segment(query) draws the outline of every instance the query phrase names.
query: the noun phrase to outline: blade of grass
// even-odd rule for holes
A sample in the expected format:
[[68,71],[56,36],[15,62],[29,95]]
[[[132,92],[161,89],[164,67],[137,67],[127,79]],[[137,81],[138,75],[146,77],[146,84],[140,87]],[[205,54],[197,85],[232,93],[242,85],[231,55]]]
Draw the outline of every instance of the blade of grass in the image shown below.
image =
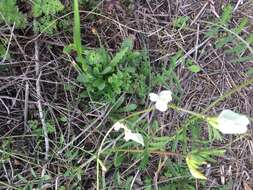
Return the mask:
[[82,55],[82,49],[81,38],[80,21],[79,7],[78,0],[74,0],[74,25],[73,32],[74,44],[76,48],[77,53],[79,60],[80,61],[82,65],[81,66],[79,62],[77,65],[85,71],[87,71],[87,65],[85,63],[84,59]]

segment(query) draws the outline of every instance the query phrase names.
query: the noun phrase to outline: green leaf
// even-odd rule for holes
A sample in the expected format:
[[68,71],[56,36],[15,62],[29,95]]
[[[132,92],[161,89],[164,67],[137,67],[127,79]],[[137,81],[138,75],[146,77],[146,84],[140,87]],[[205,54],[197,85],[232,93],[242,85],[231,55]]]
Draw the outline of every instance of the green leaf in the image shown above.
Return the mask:
[[33,3],[32,9],[33,15],[34,17],[38,17],[42,15],[43,13],[42,4],[41,0],[35,0]]
[[228,5],[224,7],[222,16],[220,18],[220,24],[225,25],[231,20],[233,11],[233,7],[229,4]]
[[199,67],[199,66],[194,64],[194,65],[189,66],[188,68],[191,72],[196,73],[197,73],[201,71],[201,67]]
[[120,153],[117,152],[114,157],[114,164],[115,168],[116,168],[120,167],[125,157],[124,154]]
[[206,179],[206,177],[199,171],[200,167],[204,164],[207,164],[207,162],[215,162],[215,159],[211,158],[215,156],[220,156],[224,155],[225,151],[226,150],[214,149],[203,149],[201,150],[194,150],[187,154],[186,161],[188,167],[193,177],[197,178],[198,179]]
[[235,37],[234,36],[229,34],[228,36],[222,38],[218,38],[218,39],[215,43],[215,48],[221,48],[225,45],[229,43],[235,39]]
[[137,106],[136,104],[130,104],[120,109],[119,112],[131,112],[136,110]]
[[95,85],[98,89],[98,90],[102,91],[105,87],[106,84],[104,83],[106,82],[101,79],[97,79],[94,83],[94,87]]
[[249,56],[247,56],[241,57],[237,59],[232,60],[231,63],[239,63],[249,61],[253,61],[253,55]]
[[186,158],[186,162],[191,173],[193,177],[194,177],[198,179],[205,179],[205,180],[207,179],[202,173],[197,170],[199,168],[194,163],[191,158],[189,154]]
[[87,91],[85,91],[87,90],[83,91],[78,95],[82,98],[86,98],[90,96],[89,95]]
[[0,40],[0,58],[4,58],[4,56],[6,56],[6,60],[9,60],[10,59],[10,55],[9,52],[6,53],[7,50],[4,45],[3,46]]
[[208,31],[204,34],[206,37],[214,37],[218,34],[219,30],[219,27],[217,26],[211,26]]
[[245,44],[243,42],[237,43],[239,42],[234,41],[234,44],[235,46],[229,49],[224,51],[226,54],[237,54],[235,55],[240,56],[241,53],[245,52],[247,48]]
[[111,66],[114,67],[118,65],[124,58],[127,54],[129,50],[128,48],[125,48],[123,49],[116,53],[116,54],[113,58],[110,63]]
[[51,134],[55,132],[56,130],[54,125],[49,122],[46,123],[46,124],[48,132],[48,134]]
[[173,24],[175,28],[179,29],[180,28],[181,29],[185,27],[187,23],[187,22],[189,19],[189,17],[185,16],[180,16],[178,17],[177,17]]
[[141,170],[145,170],[147,167],[149,163],[149,153],[147,148],[146,147],[142,154],[143,158],[141,159],[140,166],[139,166]]
[[111,72],[113,69],[111,66],[107,66],[102,72],[102,73],[100,74],[105,75]]
[[33,3],[33,8],[32,6],[33,11],[32,11],[34,16],[37,17],[42,16],[40,15],[45,14],[46,16],[50,15],[54,15],[59,12],[63,10],[65,8],[59,0],[34,0]]
[[121,45],[121,49],[123,49],[127,48],[128,50],[132,50],[133,48],[133,39],[130,37],[127,38],[123,41]]
[[248,19],[245,17],[243,17],[238,26],[232,30],[237,34],[240,34],[247,25],[248,23]]
[[125,97],[124,95],[121,95],[117,101],[115,103],[112,108],[112,111],[114,111],[118,110],[123,103],[124,103]]
[[86,79],[85,74],[81,73],[80,73],[77,78],[77,81],[81,83],[85,83],[86,81]]

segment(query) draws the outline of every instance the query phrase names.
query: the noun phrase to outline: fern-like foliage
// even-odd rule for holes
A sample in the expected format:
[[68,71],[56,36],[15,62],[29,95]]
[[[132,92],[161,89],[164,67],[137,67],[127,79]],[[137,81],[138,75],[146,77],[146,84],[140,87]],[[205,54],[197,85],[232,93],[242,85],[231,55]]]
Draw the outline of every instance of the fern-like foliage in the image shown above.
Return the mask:
[[16,4],[16,0],[1,0],[0,3],[0,23],[4,23],[5,22],[10,25],[13,25],[15,22],[15,26],[18,28],[22,28],[26,27],[27,23],[27,21],[26,16],[19,11],[17,6]]
[[59,12],[63,10],[65,8],[59,0],[35,0],[33,6],[33,15],[36,17],[42,16],[43,14],[47,16],[52,15],[54,15]]
[[207,33],[206,32],[206,36],[215,39],[215,48],[219,49],[220,48],[226,49],[225,50],[226,55],[227,55],[233,59],[232,62],[239,63],[245,61],[252,60],[253,58],[253,47],[252,49],[253,41],[253,34],[245,34],[243,31],[247,26],[249,23],[247,18],[246,17],[242,18],[239,22],[235,27],[231,27],[230,25],[233,11],[233,7],[231,5],[227,5],[224,9],[222,14],[219,20],[218,20],[214,23],[209,23],[210,27]]
[[49,34],[53,34],[57,27],[57,23],[54,18],[55,15],[64,9],[64,7],[60,1],[58,0],[35,0],[33,3],[32,8],[33,16],[38,18],[36,20],[34,23],[34,30],[37,32],[44,32]]

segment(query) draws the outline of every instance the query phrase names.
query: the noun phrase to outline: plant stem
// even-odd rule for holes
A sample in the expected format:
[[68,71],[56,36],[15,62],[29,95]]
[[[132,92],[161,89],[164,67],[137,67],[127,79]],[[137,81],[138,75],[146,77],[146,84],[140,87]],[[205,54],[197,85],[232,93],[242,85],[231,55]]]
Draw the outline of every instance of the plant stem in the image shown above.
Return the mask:
[[192,111],[187,110],[183,108],[177,107],[177,106],[173,104],[169,104],[168,107],[177,111],[179,111],[187,113],[202,119],[206,119],[208,117],[202,114],[197,113]]
[[243,87],[244,88],[249,85],[253,83],[253,78],[251,79],[246,81],[242,83],[235,88],[227,92],[223,95],[221,96],[207,107],[202,113],[204,114],[205,113],[212,109],[213,107],[221,101],[230,96],[236,92],[240,91]]
[[[181,154],[173,152],[161,151],[152,150],[148,150],[148,152],[152,154],[156,154],[164,156],[176,156],[178,157],[183,156]],[[115,149],[112,151],[117,152],[122,152],[137,153],[142,153],[146,150],[142,149]]]

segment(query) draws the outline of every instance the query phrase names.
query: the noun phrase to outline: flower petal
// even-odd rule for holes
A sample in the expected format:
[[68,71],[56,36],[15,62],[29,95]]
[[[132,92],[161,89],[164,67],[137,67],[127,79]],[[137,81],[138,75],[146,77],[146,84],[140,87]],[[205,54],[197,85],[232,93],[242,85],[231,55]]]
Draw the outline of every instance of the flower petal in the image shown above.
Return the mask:
[[169,102],[172,100],[172,92],[169,90],[164,90],[160,92],[159,95],[159,99],[160,99],[168,103]]
[[132,140],[142,145],[143,147],[144,145],[144,141],[142,135],[138,133],[133,133],[129,130],[127,130],[125,131],[125,135],[124,139],[127,140],[125,141]]
[[157,101],[159,96],[157,94],[153,93],[149,93],[149,97],[150,101],[155,102]]
[[247,131],[247,126],[250,122],[248,118],[244,115],[239,114],[234,112],[230,110],[223,110],[220,114],[218,118],[218,128],[222,133],[227,134],[239,134],[246,133]]
[[155,105],[156,109],[157,109],[162,112],[165,112],[168,108],[167,101],[165,101],[158,99],[158,100]]
[[124,124],[120,122],[116,122],[113,126],[114,130],[118,131],[119,129],[123,128],[123,129],[127,128]]

